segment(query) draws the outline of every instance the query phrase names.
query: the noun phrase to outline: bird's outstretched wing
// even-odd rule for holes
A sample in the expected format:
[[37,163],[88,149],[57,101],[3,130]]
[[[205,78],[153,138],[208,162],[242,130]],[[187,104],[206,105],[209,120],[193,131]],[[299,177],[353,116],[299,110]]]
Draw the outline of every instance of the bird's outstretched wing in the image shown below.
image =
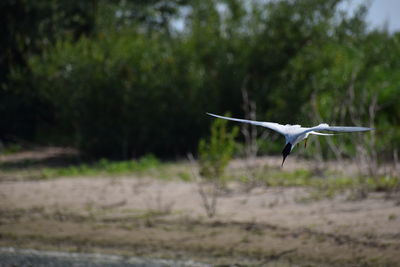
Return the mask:
[[346,126],[330,126],[327,124],[320,124],[320,125],[313,127],[309,128],[306,132],[310,132],[323,131],[344,132],[360,132],[373,130],[373,128],[364,127]]
[[268,128],[277,132],[283,135],[285,135],[285,126],[277,123],[269,122],[264,122],[256,121],[241,119],[233,118],[217,115],[210,113],[205,113],[211,116],[223,119],[240,122],[245,123],[247,123]]

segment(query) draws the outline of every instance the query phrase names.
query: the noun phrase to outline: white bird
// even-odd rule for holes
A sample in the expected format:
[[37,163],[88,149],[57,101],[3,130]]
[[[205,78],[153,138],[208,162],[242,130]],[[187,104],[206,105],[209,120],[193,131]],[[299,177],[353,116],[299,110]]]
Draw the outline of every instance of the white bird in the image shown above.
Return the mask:
[[265,122],[240,119],[233,118],[217,115],[211,113],[207,113],[208,115],[223,119],[240,122],[247,123],[268,128],[277,132],[281,134],[285,137],[286,141],[285,146],[282,152],[283,159],[281,167],[283,165],[286,158],[290,153],[293,149],[296,144],[305,139],[307,141],[309,134],[329,136],[335,134],[321,133],[319,131],[345,132],[356,132],[369,131],[374,129],[366,127],[340,126],[329,126],[328,124],[324,123],[318,125],[313,127],[303,127],[300,125],[292,125],[288,124],[284,125],[278,123],[270,122]]

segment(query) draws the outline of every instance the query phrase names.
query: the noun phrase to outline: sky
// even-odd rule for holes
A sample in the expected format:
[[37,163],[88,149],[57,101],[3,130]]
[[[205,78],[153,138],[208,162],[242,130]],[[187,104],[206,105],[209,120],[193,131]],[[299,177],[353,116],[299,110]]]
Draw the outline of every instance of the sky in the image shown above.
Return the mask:
[[344,3],[344,7],[347,7],[350,11],[354,10],[358,5],[365,2],[370,3],[370,6],[366,20],[370,23],[370,27],[375,28],[382,28],[386,22],[390,33],[400,30],[400,0],[351,0],[350,2]]

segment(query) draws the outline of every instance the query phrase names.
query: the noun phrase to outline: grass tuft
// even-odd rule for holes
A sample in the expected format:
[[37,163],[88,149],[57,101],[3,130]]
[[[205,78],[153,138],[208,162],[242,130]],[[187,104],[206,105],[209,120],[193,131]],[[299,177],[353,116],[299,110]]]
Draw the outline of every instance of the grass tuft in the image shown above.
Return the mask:
[[142,172],[150,169],[157,168],[161,165],[158,159],[152,155],[147,155],[137,160],[121,161],[110,161],[106,159],[102,159],[94,164],[81,164],[76,166],[72,166],[60,168],[44,168],[42,171],[42,177],[46,179],[63,176],[90,176],[102,174],[108,174],[112,175],[117,174],[121,174],[135,172]]
[[[21,151],[22,150],[22,146],[18,144],[10,144],[4,147],[0,147],[0,152],[5,155],[15,154],[16,153]],[[0,144],[1,146],[1,142]]]
[[252,174],[241,174],[233,178],[245,184],[249,181],[248,175],[256,175],[256,179],[259,185],[264,185],[270,187],[308,187],[312,189],[315,189],[311,195],[311,199],[330,198],[340,193],[350,192],[358,195],[357,199],[363,196],[365,197],[369,192],[391,192],[391,191],[400,189],[400,180],[398,177],[384,176],[369,177],[363,176],[341,176],[341,174],[333,173],[322,177],[315,174],[312,170],[300,169],[290,172],[273,169],[264,168],[260,173],[256,171]]

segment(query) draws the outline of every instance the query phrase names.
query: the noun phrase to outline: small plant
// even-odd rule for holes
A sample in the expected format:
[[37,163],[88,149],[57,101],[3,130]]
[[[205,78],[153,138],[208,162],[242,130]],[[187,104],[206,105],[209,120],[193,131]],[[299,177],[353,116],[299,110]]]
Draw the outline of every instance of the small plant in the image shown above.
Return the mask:
[[158,216],[164,215],[168,215],[172,213],[173,207],[175,203],[174,201],[170,201],[166,200],[163,196],[163,192],[162,190],[158,190],[155,194],[146,195],[144,199],[145,204],[147,207],[147,215]]
[[[198,185],[200,195],[206,212],[208,217],[211,218],[215,215],[216,211],[218,194],[223,184],[223,178],[224,172],[230,160],[232,159],[235,148],[235,142],[234,140],[238,133],[238,128],[234,127],[230,132],[227,127],[227,121],[216,119],[211,126],[211,135],[208,140],[202,139],[200,140],[198,149],[199,155],[199,173],[201,178]],[[210,195],[205,190],[205,185],[209,187]]]

